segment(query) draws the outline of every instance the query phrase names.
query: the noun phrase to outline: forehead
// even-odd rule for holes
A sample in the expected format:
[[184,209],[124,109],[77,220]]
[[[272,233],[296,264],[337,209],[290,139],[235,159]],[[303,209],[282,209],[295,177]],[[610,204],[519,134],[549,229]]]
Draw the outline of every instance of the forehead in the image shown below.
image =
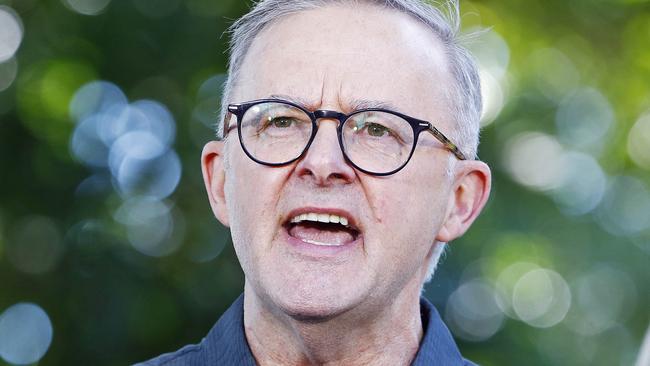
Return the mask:
[[447,119],[447,91],[451,82],[448,65],[443,46],[435,34],[424,25],[406,14],[372,5],[355,4],[329,6],[301,12],[280,18],[265,28],[253,42],[243,63],[235,89],[233,101],[240,101],[268,97],[272,95],[289,95],[303,101],[313,108],[334,107],[345,110],[356,101],[363,100],[376,101],[398,106],[402,112],[423,118]]

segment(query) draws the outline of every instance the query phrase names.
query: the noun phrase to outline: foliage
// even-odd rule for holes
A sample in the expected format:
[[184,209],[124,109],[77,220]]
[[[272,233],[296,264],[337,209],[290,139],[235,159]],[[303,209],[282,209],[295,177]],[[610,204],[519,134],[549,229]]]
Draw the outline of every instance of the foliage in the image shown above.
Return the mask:
[[[75,364],[124,365],[199,341],[243,287],[243,278],[226,231],[213,217],[206,200],[199,165],[201,146],[213,137],[226,61],[226,26],[247,10],[246,2],[193,0],[123,1],[98,0],[2,1],[0,9],[22,20],[23,37],[16,55],[0,65],[0,312],[19,302],[32,302],[46,311],[54,331],[51,345],[39,365]],[[425,293],[436,305],[458,339],[464,355],[483,365],[632,365],[649,323],[650,290],[650,2],[642,0],[514,1],[461,2],[465,30],[491,27],[467,43],[480,60],[487,102],[480,156],[493,168],[494,186],[489,206],[467,235],[453,243]],[[127,114],[148,111],[167,121],[165,136],[146,130],[159,141],[134,154],[147,161],[147,174],[135,178],[111,164],[125,156],[98,150],[103,138],[115,142],[147,122]],[[92,137],[78,127],[91,117],[102,118],[93,90],[109,94],[129,107],[122,131]],[[156,162],[178,165],[178,171],[159,170]],[[85,90],[79,88],[97,79],[109,82]],[[136,198],[149,193],[159,200]]]

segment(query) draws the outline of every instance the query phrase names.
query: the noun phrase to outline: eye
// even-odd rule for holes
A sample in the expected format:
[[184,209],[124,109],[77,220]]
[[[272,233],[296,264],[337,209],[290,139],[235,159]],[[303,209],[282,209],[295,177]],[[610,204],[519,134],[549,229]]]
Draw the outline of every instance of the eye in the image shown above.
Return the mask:
[[386,127],[380,124],[376,123],[368,123],[366,127],[368,134],[374,137],[381,137],[385,135],[386,133],[390,133],[390,130]]
[[362,123],[358,123],[352,127],[353,131],[356,133],[366,132],[368,136],[379,138],[384,137],[394,136],[394,132],[390,128],[385,126],[382,124],[374,122],[368,122],[358,121]]
[[269,117],[268,125],[279,128],[286,128],[291,126],[295,121],[293,118],[280,116],[282,117],[277,117],[273,118]]
[[281,130],[288,131],[291,129],[293,129],[299,125],[297,120],[295,118],[287,116],[265,116],[262,120],[257,131],[259,133],[265,132],[266,133],[272,133],[271,129],[272,130],[276,130],[275,134]]

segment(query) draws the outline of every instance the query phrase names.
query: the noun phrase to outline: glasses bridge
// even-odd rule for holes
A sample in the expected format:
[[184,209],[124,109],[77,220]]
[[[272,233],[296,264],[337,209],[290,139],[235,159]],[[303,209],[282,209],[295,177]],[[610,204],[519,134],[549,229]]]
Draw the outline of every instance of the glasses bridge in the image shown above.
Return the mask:
[[339,121],[341,123],[345,122],[345,120],[349,117],[345,114],[337,111],[327,110],[317,110],[313,112],[313,114],[316,119],[335,119]]

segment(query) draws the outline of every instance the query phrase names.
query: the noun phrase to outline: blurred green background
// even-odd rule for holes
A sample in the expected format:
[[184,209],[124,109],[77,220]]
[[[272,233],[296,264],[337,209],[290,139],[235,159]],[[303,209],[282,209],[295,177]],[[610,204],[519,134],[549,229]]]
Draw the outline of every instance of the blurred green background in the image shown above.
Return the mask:
[[[0,359],[0,364],[79,365],[125,365],[199,341],[243,288],[243,277],[226,231],[214,220],[205,196],[199,165],[201,146],[212,138],[226,66],[226,27],[247,10],[248,2],[233,0],[0,0]],[[480,63],[486,103],[480,156],[494,169],[494,189],[486,211],[466,236],[454,243],[424,294],[436,304],[457,339],[465,356],[483,365],[634,365],[650,319],[650,2],[645,0],[461,1],[465,31],[489,27],[489,31],[467,41]]]

